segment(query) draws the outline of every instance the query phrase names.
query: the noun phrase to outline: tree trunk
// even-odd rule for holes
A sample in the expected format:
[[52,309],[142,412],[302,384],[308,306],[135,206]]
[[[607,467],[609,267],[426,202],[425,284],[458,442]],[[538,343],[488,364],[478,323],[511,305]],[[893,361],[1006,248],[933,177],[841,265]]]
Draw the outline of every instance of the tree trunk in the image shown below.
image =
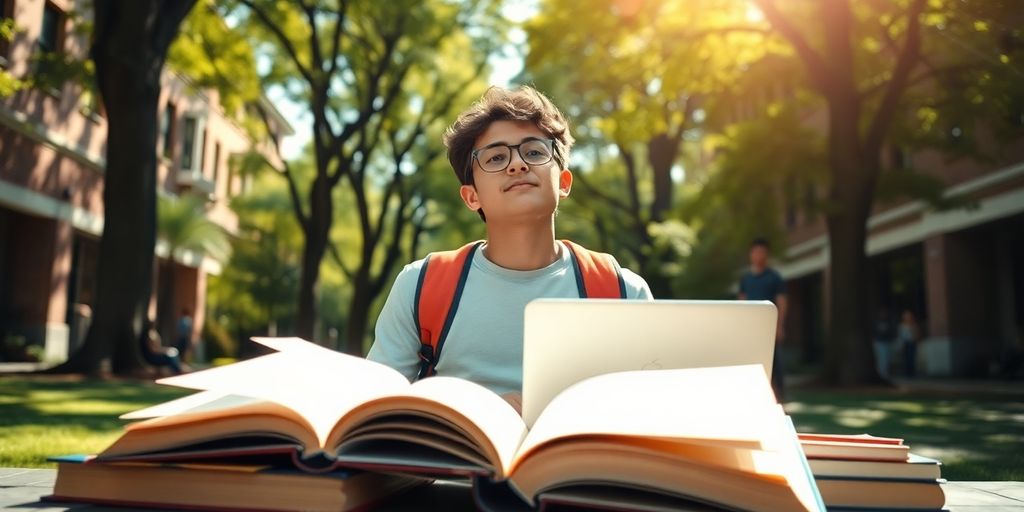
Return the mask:
[[55,370],[99,374],[108,365],[117,374],[133,373],[143,366],[139,346],[145,328],[152,287],[153,258],[156,235],[156,145],[161,73],[168,48],[195,0],[135,0],[131,2],[95,0],[95,24],[91,54],[95,63],[98,86],[107,112],[108,126],[104,200],[104,229],[99,248],[97,294],[93,320],[83,345],[68,361]]
[[831,210],[826,217],[830,244],[829,333],[823,378],[825,382],[844,386],[876,383],[880,380],[874,367],[869,334],[868,289],[865,284],[868,278],[868,263],[866,253],[867,221],[873,200],[874,179],[879,169],[877,149],[860,147],[858,128],[859,106],[853,87],[833,90],[829,97],[829,127],[828,152],[832,178],[830,193]]
[[868,278],[868,263],[864,251],[866,236],[865,216],[851,211],[864,208],[861,204],[841,204],[844,212],[828,216],[827,220],[830,244],[830,315],[828,343],[823,378],[826,383],[841,385],[852,385],[876,383],[880,380],[875,370],[869,330],[868,289],[865,283]]
[[317,320],[316,288],[319,276],[321,262],[326,251],[333,213],[331,198],[331,187],[326,176],[326,170],[319,173],[310,190],[310,202],[311,206],[308,227],[305,231],[305,243],[303,255],[296,320],[296,329],[298,336],[310,340],[314,339],[316,318]]
[[368,316],[372,300],[368,272],[361,268],[354,277],[352,299],[349,304],[348,316],[345,330],[343,351],[349,354],[361,356],[363,351],[363,343],[369,320]]
[[654,199],[650,208],[650,222],[660,222],[664,220],[665,214],[672,204],[674,189],[671,175],[671,171],[678,155],[681,139],[666,133],[662,133],[653,137],[648,143],[648,159],[653,173]]

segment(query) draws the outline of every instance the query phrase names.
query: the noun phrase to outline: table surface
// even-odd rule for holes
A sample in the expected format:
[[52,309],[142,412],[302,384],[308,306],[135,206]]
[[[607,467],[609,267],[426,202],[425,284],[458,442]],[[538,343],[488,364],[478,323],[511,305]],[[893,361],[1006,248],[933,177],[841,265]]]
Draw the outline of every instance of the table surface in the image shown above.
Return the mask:
[[[123,511],[128,509],[95,506],[80,504],[65,504],[39,501],[41,497],[51,493],[56,475],[56,469],[32,469],[0,468],[0,508],[7,509],[42,511],[98,511],[102,510]],[[1024,482],[995,481],[991,482],[950,482],[943,485],[946,496],[946,508],[953,512],[1024,512]],[[436,509],[440,506],[447,510],[475,510],[467,485],[445,482],[414,489],[383,505],[377,510],[406,511]]]

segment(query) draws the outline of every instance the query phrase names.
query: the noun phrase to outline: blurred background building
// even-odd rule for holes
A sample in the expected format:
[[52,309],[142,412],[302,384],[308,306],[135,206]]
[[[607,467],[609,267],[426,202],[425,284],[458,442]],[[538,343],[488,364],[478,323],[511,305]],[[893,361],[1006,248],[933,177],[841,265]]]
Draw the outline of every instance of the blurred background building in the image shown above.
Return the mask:
[[[27,88],[0,100],[0,341],[18,337],[20,343],[42,347],[47,361],[64,360],[85,337],[94,299],[98,249],[104,215],[102,195],[107,123],[99,98],[89,87],[70,81],[52,87],[44,85]],[[205,199],[205,216],[233,234],[239,222],[227,203],[249,186],[249,178],[238,171],[231,156],[257,150],[274,165],[279,155],[270,140],[253,141],[234,114],[223,110],[216,90],[194,88],[186,77],[165,70],[160,101],[158,194],[177,196],[195,195]],[[46,55],[64,55],[85,61],[88,42],[76,29],[72,13],[75,2],[56,0],[1,0],[2,16],[12,18],[19,29],[12,41],[0,43],[0,64],[15,77],[45,76]],[[176,315],[187,308],[194,315],[193,330],[198,333],[203,325],[207,274],[220,272],[220,264],[193,252],[179,251],[174,256],[174,283],[168,282],[166,264],[155,278],[152,314],[156,314],[155,295],[162,287],[175,286],[175,306],[166,309]],[[292,128],[268,102],[272,124],[281,136],[291,133]],[[158,242],[156,253],[164,262],[170,257],[166,244]],[[75,14],[90,13],[90,9],[78,9]]]

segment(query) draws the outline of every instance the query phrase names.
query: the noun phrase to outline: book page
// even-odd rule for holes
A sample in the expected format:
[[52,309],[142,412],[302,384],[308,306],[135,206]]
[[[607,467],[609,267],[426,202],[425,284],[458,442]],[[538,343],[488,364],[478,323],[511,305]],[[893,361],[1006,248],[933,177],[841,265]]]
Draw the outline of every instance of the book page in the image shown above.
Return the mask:
[[297,338],[271,339],[262,338],[258,341],[272,348],[285,348],[282,351],[229,365],[158,380],[158,383],[231,395],[245,396],[273,401],[294,410],[309,421],[322,445],[331,429],[344,413],[359,404],[379,397],[401,392],[409,387],[408,380],[398,372],[384,365],[331,350]]
[[445,405],[462,414],[481,430],[491,442],[497,452],[502,476],[507,474],[515,454],[526,433],[526,426],[518,412],[500,396],[480,385],[461,379],[446,377],[435,377],[416,382],[410,389],[410,393]]
[[220,409],[228,409],[247,404],[261,399],[226,394],[218,391],[201,391],[187,396],[121,415],[119,419],[132,420],[145,419],[202,411]]
[[[426,413],[456,426],[470,437],[489,457],[497,470],[497,477],[503,476],[513,460],[514,455],[526,433],[526,427],[518,413],[500,396],[478,384],[459,378],[438,376],[418,381],[400,392],[360,406],[343,420],[338,431],[332,433],[329,444],[334,444],[334,438],[340,438],[343,443],[351,430],[357,429],[368,420],[381,421],[380,425],[389,425],[378,419],[384,415],[401,415],[411,413]],[[398,427],[402,424],[400,416],[394,425]]]
[[757,364],[727,367],[620,372],[593,377],[569,387],[553,399],[541,414],[518,451],[517,458],[522,458],[544,443],[566,436],[591,435],[631,436],[675,440],[721,442],[765,448],[780,443],[776,428],[765,427],[778,425],[782,413],[762,367]]

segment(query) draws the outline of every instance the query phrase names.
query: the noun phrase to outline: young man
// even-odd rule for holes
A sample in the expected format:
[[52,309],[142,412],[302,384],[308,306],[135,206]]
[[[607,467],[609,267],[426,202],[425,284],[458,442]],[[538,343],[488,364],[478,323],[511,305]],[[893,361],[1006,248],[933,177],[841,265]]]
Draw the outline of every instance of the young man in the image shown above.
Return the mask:
[[[563,115],[545,96],[528,86],[509,91],[492,86],[480,100],[460,115],[444,136],[450,163],[461,184],[459,192],[466,206],[479,214],[486,224],[487,239],[467,255],[461,296],[451,306],[455,311],[440,350],[429,364],[429,374],[455,376],[474,381],[504,396],[518,410],[522,379],[523,316],[526,303],[538,298],[578,298],[584,290],[578,280],[577,252],[555,238],[554,222],[559,201],[569,196],[573,177],[567,166],[573,139]],[[367,357],[397,369],[411,380],[424,375],[423,329],[419,320],[424,302],[417,302],[417,296],[430,290],[418,290],[425,259],[407,265],[397,277],[376,325],[375,342]],[[648,283],[629,270],[620,269],[618,284],[624,298],[651,299]],[[610,256],[591,253],[598,258],[614,261]]]
[[784,399],[784,373],[778,347],[785,338],[785,320],[787,305],[785,290],[785,283],[780,274],[768,266],[768,262],[770,246],[767,240],[759,237],[752,241],[749,252],[750,268],[742,275],[739,285],[739,300],[768,300],[774,303],[778,311],[778,316],[776,334],[776,348],[773,359],[772,384],[779,402]]

